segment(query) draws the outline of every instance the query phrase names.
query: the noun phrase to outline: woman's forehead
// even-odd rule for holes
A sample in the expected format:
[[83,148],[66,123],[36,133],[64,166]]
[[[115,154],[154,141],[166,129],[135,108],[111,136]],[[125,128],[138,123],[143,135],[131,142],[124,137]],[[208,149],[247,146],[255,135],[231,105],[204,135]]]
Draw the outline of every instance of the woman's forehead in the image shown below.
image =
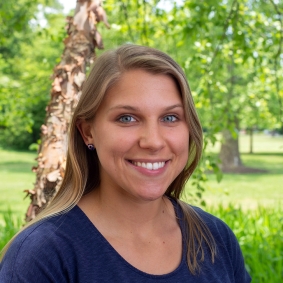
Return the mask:
[[103,99],[102,103],[115,104],[120,104],[123,100],[123,104],[131,102],[138,106],[140,102],[141,103],[146,101],[150,102],[155,100],[158,98],[161,100],[160,103],[166,104],[166,102],[176,104],[182,104],[181,94],[177,85],[175,81],[171,76],[163,74],[153,74],[139,69],[125,72],[117,82],[108,89]]

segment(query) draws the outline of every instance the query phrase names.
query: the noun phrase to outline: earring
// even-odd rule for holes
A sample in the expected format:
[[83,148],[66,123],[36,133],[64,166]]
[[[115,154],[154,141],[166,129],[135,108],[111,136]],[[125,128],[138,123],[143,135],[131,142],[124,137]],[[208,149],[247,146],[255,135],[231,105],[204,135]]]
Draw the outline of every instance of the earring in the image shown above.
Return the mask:
[[92,144],[87,144],[87,146],[90,151],[94,151],[95,149],[94,145]]

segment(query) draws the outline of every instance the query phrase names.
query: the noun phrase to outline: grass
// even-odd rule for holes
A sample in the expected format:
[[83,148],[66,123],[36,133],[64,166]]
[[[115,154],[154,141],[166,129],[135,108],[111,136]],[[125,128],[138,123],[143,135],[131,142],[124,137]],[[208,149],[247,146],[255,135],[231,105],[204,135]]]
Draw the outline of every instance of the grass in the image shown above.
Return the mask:
[[[263,153],[270,154],[279,153],[283,154],[283,136],[273,136],[262,134],[256,134],[254,135],[253,148],[253,152],[258,154],[259,153]],[[248,135],[244,134],[240,134],[239,137],[239,148],[241,153],[249,153],[249,151],[250,139]],[[221,136],[217,136],[218,140],[214,147],[210,147],[210,150],[214,152],[219,152],[220,148],[220,142]]]
[[3,218],[3,223],[0,223],[0,250],[2,250],[7,243],[19,230],[22,225],[22,221],[19,218],[17,219],[14,217],[11,210],[8,210],[2,214]]
[[0,221],[4,222],[3,221],[3,214],[10,209],[16,217],[20,217],[23,219],[29,203],[29,199],[24,199],[25,195],[23,191],[27,189],[32,189],[35,178],[35,174],[30,170],[36,163],[34,160],[36,156],[36,153],[25,152],[21,152],[11,151],[0,149],[0,216]]
[[[254,154],[247,153],[249,147],[248,144],[248,136],[244,135],[240,135],[240,148],[242,151],[241,157],[245,166],[268,170],[266,173],[242,174],[224,174],[223,179],[220,183],[217,182],[215,176],[212,174],[208,175],[207,189],[202,196],[209,206],[215,205],[232,203],[235,205],[241,205],[244,209],[253,208],[259,205],[270,206],[279,205],[282,200],[283,202],[283,137],[273,137],[261,135],[254,136]],[[218,149],[219,151],[219,143],[213,148],[211,148],[211,152],[215,154]],[[186,191],[190,190],[190,183],[187,184]]]
[[252,174],[225,174],[222,181],[218,183],[213,175],[209,175],[208,190],[202,195],[209,205],[216,203],[228,203],[232,201],[235,204],[240,204],[244,207],[252,208],[260,204],[265,206],[276,205],[281,200],[283,200],[283,154],[267,154],[269,155],[255,154],[251,155],[247,154],[243,154],[242,159],[245,165],[251,167],[262,169],[266,169],[268,173]]

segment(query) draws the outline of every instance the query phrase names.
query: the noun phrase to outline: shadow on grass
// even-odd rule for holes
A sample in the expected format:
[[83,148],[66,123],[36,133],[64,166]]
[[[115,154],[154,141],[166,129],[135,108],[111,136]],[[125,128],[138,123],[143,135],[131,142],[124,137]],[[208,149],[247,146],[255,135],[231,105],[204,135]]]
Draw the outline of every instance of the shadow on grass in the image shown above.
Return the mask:
[[223,173],[234,174],[266,174],[270,173],[269,170],[265,169],[260,169],[255,167],[243,166],[245,165],[231,168],[223,168],[222,171]]
[[[241,154],[243,165],[238,167],[222,168],[222,172],[225,174],[252,174],[257,175],[262,174],[260,175],[276,174],[283,175],[283,152],[264,152],[250,154],[245,152]],[[210,153],[208,154],[215,157],[218,155],[215,153]]]
[[11,162],[6,162],[0,163],[0,172],[2,171],[16,173],[23,173],[30,172],[32,171],[32,167],[36,165],[36,163],[34,162],[29,162],[13,161],[9,161]]
[[262,152],[258,153],[241,153],[241,155],[256,156],[282,156],[283,158],[283,153],[281,152]]

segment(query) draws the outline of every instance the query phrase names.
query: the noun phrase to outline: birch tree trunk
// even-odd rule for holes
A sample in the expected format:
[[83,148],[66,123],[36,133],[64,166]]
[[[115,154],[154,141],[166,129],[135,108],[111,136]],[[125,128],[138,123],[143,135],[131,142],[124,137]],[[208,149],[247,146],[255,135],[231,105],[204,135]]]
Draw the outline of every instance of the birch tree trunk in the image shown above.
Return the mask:
[[41,145],[39,149],[37,160],[38,165],[32,169],[36,174],[36,181],[33,189],[25,191],[30,196],[31,201],[26,214],[26,221],[33,219],[48,203],[57,191],[64,176],[67,146],[67,132],[72,114],[80,98],[82,85],[85,80],[86,66],[90,64],[94,60],[95,52],[95,48],[103,49],[102,39],[96,28],[97,22],[102,21],[109,27],[107,21],[105,12],[101,6],[101,0],[78,0],[77,3],[74,17],[67,17],[67,36],[64,41],[65,47],[62,56],[61,62],[56,66],[52,77],[53,81],[52,85],[50,101],[46,109],[46,118],[45,123],[41,128]]

